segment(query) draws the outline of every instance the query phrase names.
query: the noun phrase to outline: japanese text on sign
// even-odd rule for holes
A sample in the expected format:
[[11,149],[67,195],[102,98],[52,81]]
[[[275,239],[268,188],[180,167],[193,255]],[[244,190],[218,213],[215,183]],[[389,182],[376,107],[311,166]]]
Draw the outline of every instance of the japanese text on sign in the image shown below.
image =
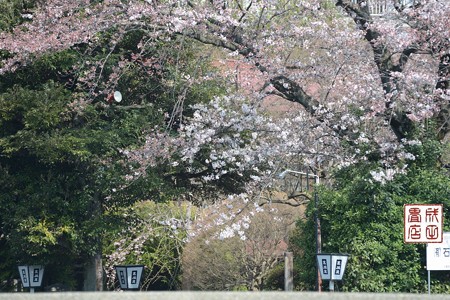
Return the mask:
[[443,235],[443,243],[437,243],[427,244],[426,252],[426,256],[427,270],[450,270],[450,232],[445,232]]
[[405,243],[441,243],[443,239],[443,208],[442,204],[420,205],[422,204],[404,204],[404,239]]

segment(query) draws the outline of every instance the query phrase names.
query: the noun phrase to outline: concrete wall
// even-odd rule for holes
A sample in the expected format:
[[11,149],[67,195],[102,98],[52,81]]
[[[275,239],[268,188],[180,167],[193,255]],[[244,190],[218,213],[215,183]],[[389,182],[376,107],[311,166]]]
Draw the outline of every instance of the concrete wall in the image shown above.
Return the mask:
[[450,299],[450,295],[438,295],[410,294],[380,294],[358,293],[323,293],[311,292],[307,293],[299,292],[183,292],[178,292],[80,292],[50,293],[6,293],[0,294],[0,300],[98,300],[395,300],[418,300],[429,299],[431,300]]

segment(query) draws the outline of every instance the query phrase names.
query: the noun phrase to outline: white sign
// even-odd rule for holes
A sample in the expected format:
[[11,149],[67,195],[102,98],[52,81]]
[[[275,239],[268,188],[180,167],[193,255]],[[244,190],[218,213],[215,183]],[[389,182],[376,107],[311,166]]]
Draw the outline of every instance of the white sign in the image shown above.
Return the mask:
[[330,280],[331,278],[331,256],[328,254],[322,255],[324,254],[318,254],[317,257],[317,261],[320,272],[321,278],[324,280]]
[[121,288],[126,290],[129,289],[139,289],[140,282],[143,271],[144,266],[138,265],[134,266],[115,266],[119,283]]
[[441,243],[443,240],[443,204],[404,204],[404,243]]
[[30,266],[18,266],[19,272],[21,278],[22,284],[24,287],[29,288],[39,287],[42,285],[42,281],[44,272],[44,267],[40,265],[32,265]]
[[445,232],[443,235],[443,243],[437,243],[427,244],[426,252],[426,256],[427,270],[450,270],[450,232]]
[[348,258],[348,255],[342,254],[317,254],[317,261],[320,272],[321,278],[324,280],[342,280],[345,270]]

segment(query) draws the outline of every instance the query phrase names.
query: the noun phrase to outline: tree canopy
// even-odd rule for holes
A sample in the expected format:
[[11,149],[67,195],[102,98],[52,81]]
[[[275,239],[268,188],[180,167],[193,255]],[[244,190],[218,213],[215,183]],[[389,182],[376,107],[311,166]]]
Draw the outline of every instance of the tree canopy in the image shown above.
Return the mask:
[[[395,6],[397,10],[377,20],[368,13],[368,7],[349,1],[336,1],[334,6],[312,0],[295,4],[288,1],[261,2],[219,1],[158,2],[144,1],[76,1],[69,3],[53,0],[40,5],[30,21],[2,34],[4,56],[2,74],[9,74],[18,70],[32,59],[48,53],[84,45],[92,49],[102,40],[100,32],[110,32],[111,42],[108,49],[104,49],[105,59],[99,60],[80,75],[77,80],[90,92],[83,97],[86,102],[95,101],[101,95],[106,96],[117,83],[117,79],[130,71],[130,66],[142,63],[150,68],[158,68],[160,62],[140,58],[145,49],[176,37],[188,38],[226,50],[237,59],[245,60],[257,67],[266,82],[262,90],[252,94],[250,101],[252,106],[272,93],[286,100],[298,103],[304,108],[298,116],[305,124],[306,131],[317,144],[305,143],[301,147],[282,149],[284,143],[272,143],[279,146],[264,157],[263,162],[276,163],[272,155],[286,157],[296,155],[316,169],[322,169],[329,163],[347,163],[355,160],[371,158],[382,160],[388,166],[405,157],[404,144],[414,138],[411,132],[425,120],[434,118],[440,139],[448,132],[448,39],[446,34],[448,5],[445,1],[431,0],[422,2],[416,6]],[[231,124],[215,116],[211,122],[225,122],[207,134],[222,142],[215,146],[214,159],[203,160],[209,141],[202,130],[196,137],[192,131],[192,125],[181,126],[180,131],[186,143],[201,143],[196,147],[169,152],[171,157],[178,156],[184,162],[188,162],[192,177],[208,176],[221,165],[230,170],[229,152],[225,151],[218,152],[217,148],[227,148],[238,135],[231,128],[241,132],[258,121],[244,108],[239,123]],[[134,55],[122,55],[115,66],[110,58],[122,37],[136,31],[140,32]],[[283,124],[283,128],[256,128],[255,131],[267,133],[267,139],[293,135],[298,124]],[[165,159],[169,153],[157,147],[149,148],[141,150],[149,157]],[[217,104],[197,108],[198,112],[216,110],[218,105],[231,111],[229,100],[220,100]],[[177,146],[181,140],[170,136],[167,142]],[[47,30],[39,39],[35,35],[44,25]],[[242,145],[256,147],[254,142],[244,140]],[[219,178],[230,176],[230,172],[219,174],[213,172]],[[259,136],[258,147],[263,148],[263,136]],[[203,166],[193,163],[195,155],[198,160]],[[258,164],[259,159],[244,157]],[[140,162],[146,165],[153,164],[151,160]],[[202,122],[194,118],[191,122]],[[334,149],[332,154],[327,145]],[[271,135],[267,131],[278,132]],[[97,78],[104,78],[104,83]]]
[[[121,209],[139,200],[186,200],[204,206],[226,196],[231,204],[235,201],[260,204],[264,191],[276,188],[280,171],[298,166],[321,177],[337,176],[352,178],[344,170],[365,170],[338,190],[342,206],[371,207],[369,203],[351,206],[362,199],[352,198],[350,191],[366,190],[365,196],[379,195],[380,206],[393,204],[390,198],[403,197],[404,202],[412,192],[384,195],[383,188],[404,184],[409,187],[408,174],[416,175],[416,166],[441,170],[447,163],[433,151],[448,141],[449,121],[449,2],[444,0],[423,0],[410,6],[399,0],[392,0],[392,10],[379,17],[371,16],[365,1],[339,0],[276,1],[238,0],[152,1],[148,0],[0,1],[0,66],[0,168],[2,172],[0,202],[2,209],[0,242],[7,258],[6,271],[19,261],[54,261],[55,255],[67,255],[75,262],[100,251],[102,233],[119,217]],[[296,108],[278,115],[267,109],[267,103],[296,103]],[[240,77],[240,65],[251,68],[252,76]],[[217,61],[225,62],[225,68],[215,68]],[[120,103],[113,95],[122,94]]]
[[[183,85],[185,74],[191,74],[193,79],[207,71],[207,66],[199,63],[191,42],[178,39],[159,45],[141,48],[140,60],[130,64],[115,82],[113,91],[120,90],[123,98],[120,104],[111,98],[112,91],[102,95],[97,89],[108,86],[109,77],[122,59],[136,54],[143,33],[138,30],[127,32],[118,41],[113,36],[117,33],[113,29],[98,34],[99,42],[94,46],[81,44],[59,51],[49,51],[38,56],[26,66],[15,71],[2,74],[0,80],[0,168],[2,172],[0,202],[2,206],[1,223],[1,242],[4,261],[5,278],[11,278],[18,263],[47,264],[48,275],[53,267],[60,269],[58,278],[46,277],[47,282],[58,281],[73,289],[80,289],[79,277],[88,258],[101,249],[101,238],[106,230],[120,218],[112,213],[137,201],[150,198],[156,201],[173,200],[183,187],[175,185],[170,177],[164,177],[164,169],[171,166],[154,167],[152,176],[133,181],[126,180],[126,175],[131,174],[130,166],[124,164],[124,150],[144,144],[145,133],[157,128],[175,128],[180,121],[177,116],[168,117],[177,106],[181,94],[186,105],[207,100],[211,93],[220,93],[221,83],[210,79],[205,87],[193,81],[188,87]],[[81,79],[100,60],[103,65],[95,88]],[[148,67],[144,61],[152,60],[154,65]]]

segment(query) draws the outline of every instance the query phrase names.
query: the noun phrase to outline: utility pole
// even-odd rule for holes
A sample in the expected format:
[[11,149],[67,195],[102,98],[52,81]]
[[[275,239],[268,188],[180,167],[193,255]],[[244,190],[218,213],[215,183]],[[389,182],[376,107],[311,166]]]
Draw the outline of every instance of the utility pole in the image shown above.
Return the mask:
[[[315,205],[315,229],[316,237],[316,254],[322,253],[321,252],[321,230],[320,219],[318,215],[318,204],[319,198],[318,200],[317,186],[320,182],[319,181],[319,176],[315,174],[315,179],[316,185],[314,193]],[[322,292],[322,279],[320,275],[320,271],[318,268],[317,273],[317,288],[318,292]]]
[[[288,173],[296,174],[300,175],[300,181],[302,175],[306,176],[307,182],[306,181],[307,190],[309,190],[309,178],[314,178],[316,187],[314,191],[315,211],[314,219],[315,223],[315,228],[316,250],[316,255],[321,253],[321,232],[320,219],[318,213],[318,209],[319,199],[317,191],[317,187],[320,183],[320,179],[318,175],[287,169],[277,176],[282,179]],[[316,281],[317,289],[320,293],[322,290],[322,280],[319,269],[317,271],[317,276]]]

